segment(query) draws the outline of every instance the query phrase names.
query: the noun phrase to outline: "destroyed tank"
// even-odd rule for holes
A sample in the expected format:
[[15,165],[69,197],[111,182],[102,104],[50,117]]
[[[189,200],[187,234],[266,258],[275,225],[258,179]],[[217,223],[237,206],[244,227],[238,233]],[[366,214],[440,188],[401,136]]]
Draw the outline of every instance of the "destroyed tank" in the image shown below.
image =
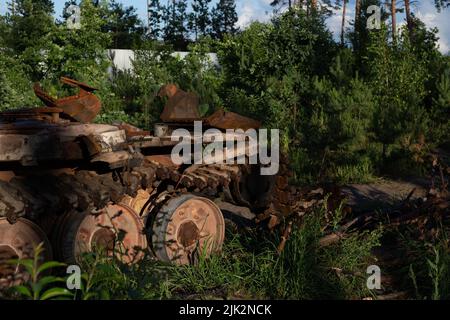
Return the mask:
[[258,128],[261,123],[237,114],[220,110],[207,119],[201,119],[198,112],[198,98],[171,85],[164,86],[158,95],[167,97],[167,103],[161,116],[162,123],[156,124],[154,132],[148,132],[124,123],[113,125],[92,123],[101,109],[101,102],[94,93],[95,88],[68,78],[61,78],[62,82],[78,89],[77,95],[55,100],[37,84],[34,88],[36,95],[44,102],[45,107],[7,111],[0,114],[0,289],[25,281],[27,276],[17,265],[11,264],[8,260],[31,258],[38,243],[44,247],[43,260],[57,260],[72,264],[78,263],[82,253],[93,251],[101,247],[107,255],[114,256],[124,263],[131,264],[142,260],[147,253],[162,261],[184,264],[195,262],[198,252],[211,253],[220,249],[224,240],[225,226],[223,213],[233,213],[251,221],[261,221],[289,210],[282,199],[274,199],[288,187],[286,175],[271,178],[261,177],[258,170],[249,164],[177,165],[172,162],[170,152],[178,142],[171,139],[172,130],[182,128],[191,132],[194,120],[202,120],[203,129],[216,128],[220,130]]

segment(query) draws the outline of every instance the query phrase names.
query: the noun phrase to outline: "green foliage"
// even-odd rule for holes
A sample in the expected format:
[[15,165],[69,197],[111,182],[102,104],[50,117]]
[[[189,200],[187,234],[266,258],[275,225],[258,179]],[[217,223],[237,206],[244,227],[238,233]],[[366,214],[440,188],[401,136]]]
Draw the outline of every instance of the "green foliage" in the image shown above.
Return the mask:
[[53,261],[41,263],[43,248],[43,244],[39,244],[34,250],[34,255],[33,259],[20,259],[11,261],[11,263],[25,269],[30,278],[30,280],[25,284],[13,287],[12,290],[16,292],[24,298],[34,300],[45,300],[54,299],[69,298],[73,296],[70,291],[62,287],[54,286],[58,283],[65,282],[64,278],[57,277],[50,275],[46,275],[50,269],[65,266],[65,264]]
[[51,33],[55,30],[55,26],[52,15],[53,11],[53,5],[52,1],[46,0],[33,1],[29,0],[20,0],[16,2],[16,9],[13,15],[7,15],[7,21],[10,26],[8,34],[5,37],[5,44],[22,63],[28,74],[30,74],[33,81],[40,79],[46,73],[45,66],[46,59],[45,53],[51,50]]
[[162,17],[162,8],[161,4],[159,0],[151,0],[148,7],[149,13],[149,23],[147,35],[148,35],[150,39],[155,40],[159,39],[162,31],[162,25],[161,27]]
[[[378,245],[381,232],[377,230],[371,233],[355,234],[334,245],[322,248],[318,245],[318,241],[323,235],[325,208],[318,208],[314,214],[306,218],[301,228],[293,230],[282,254],[277,256],[269,251],[264,254],[262,259],[254,261],[256,290],[263,290],[265,296],[274,299],[340,299],[362,297],[371,293],[366,288],[365,273],[372,260],[371,250]],[[339,212],[335,211],[334,215],[339,217]]]
[[[94,2],[94,6],[96,9],[96,14],[101,18],[102,22],[101,28],[102,33],[109,34],[111,41],[108,48],[123,49],[132,49],[140,45],[142,39],[145,31],[142,20],[140,19],[136,8],[132,6],[125,6],[121,3],[118,3],[117,0],[103,0],[101,1]],[[82,5],[83,0],[71,0],[65,2],[62,14],[62,21],[58,22],[58,24],[66,25],[69,18],[70,20],[72,12],[68,11],[69,6],[74,5],[78,6]]]
[[238,16],[236,10],[236,0],[219,0],[216,5],[211,14],[212,16],[212,36],[217,39],[223,39],[225,34],[234,34],[238,31],[235,26],[238,20]]
[[404,263],[408,264],[408,272],[399,269],[400,273],[405,275],[404,279],[407,285],[411,286],[414,290],[417,299],[445,300],[450,298],[450,255],[448,239],[448,231],[441,224],[437,228],[437,235],[433,241],[427,241],[419,240],[414,229],[410,228],[404,228],[396,232],[401,240],[399,250],[406,253]]
[[124,5],[113,0],[109,2],[108,13],[109,17],[106,26],[104,26],[104,32],[112,34],[112,48],[123,49],[130,49],[138,47],[141,43],[144,32],[144,26],[137,13],[137,9],[132,6],[124,7]]
[[450,67],[442,74],[436,85],[438,94],[437,96],[433,101],[432,117],[434,125],[433,128],[433,132],[435,132],[435,141],[445,143],[450,141],[450,77]]
[[83,0],[80,5],[81,11],[81,29],[68,29],[65,24],[58,25],[56,31],[53,35],[53,46],[48,55],[50,60],[48,66],[47,79],[55,80],[62,76],[66,76],[90,83],[94,86],[102,86],[107,79],[106,71],[109,65],[105,48],[109,47],[111,40],[110,36],[101,30],[106,23],[102,17],[103,8],[100,6],[94,6],[90,0]]
[[[81,268],[86,272],[82,275],[83,283],[81,291],[77,292],[77,297],[81,299],[171,299],[221,297],[226,298],[318,299],[339,298],[360,298],[370,294],[366,287],[365,276],[366,268],[372,263],[371,250],[378,245],[380,231],[352,235],[340,243],[323,248],[318,246],[318,242],[323,233],[325,208],[319,208],[316,212],[305,220],[301,226],[295,227],[287,243],[284,251],[280,254],[276,251],[280,237],[276,235],[261,237],[251,233],[238,235],[229,233],[222,252],[208,257],[204,254],[199,255],[197,264],[181,266],[169,265],[149,259],[133,266],[122,265],[118,261],[107,259],[99,255],[90,254],[85,256]],[[335,211],[337,229],[342,215]],[[341,270],[340,274],[336,274],[336,269]]]
[[[96,122],[125,121],[147,129],[158,120],[164,103],[157,95],[159,88],[166,83],[175,83],[184,90],[197,93],[201,98],[201,114],[206,116],[220,107],[261,120],[265,127],[281,129],[281,147],[292,156],[296,181],[305,183],[327,181],[342,183],[368,181],[375,175],[387,173],[423,173],[423,157],[428,150],[449,141],[449,62],[437,49],[437,29],[428,30],[420,20],[415,17],[413,33],[404,27],[395,45],[390,41],[387,25],[377,32],[366,29],[367,12],[365,8],[372,4],[379,4],[379,0],[362,0],[362,15],[350,36],[352,49],[337,46],[325,24],[326,13],[310,12],[298,7],[276,15],[270,23],[253,23],[241,32],[235,33],[235,1],[219,1],[212,15],[207,0],[192,2],[191,23],[186,25],[188,10],[184,1],[170,2],[168,7],[158,1],[151,1],[152,16],[155,20],[149,37],[158,40],[163,32],[167,41],[141,41],[140,25],[132,8],[123,7],[115,2],[94,5],[89,1],[82,1],[82,26],[80,30],[67,30],[65,23],[55,23],[45,10],[51,10],[51,2],[42,0],[32,4],[27,0],[22,0],[15,15],[0,19],[0,43],[5,47],[0,58],[0,107],[4,109],[38,104],[31,91],[31,82],[39,79],[50,93],[63,95],[70,92],[56,82],[60,76],[73,77],[99,88],[98,94],[103,101],[103,110]],[[133,72],[113,70],[112,76],[108,78],[107,69],[110,64],[105,49],[113,44],[112,39],[118,44],[130,41],[139,45],[133,65]],[[206,53],[216,51],[218,55],[220,67],[213,65]],[[206,36],[215,22],[221,25],[212,35],[217,41]],[[175,57],[174,50],[189,49],[186,57]],[[199,36],[195,44],[188,44],[193,33]],[[35,37],[35,30],[43,34],[41,38]],[[383,11],[382,20],[387,18]]]
[[186,47],[187,43],[187,31],[188,33],[187,24],[187,3],[184,1],[171,1],[173,2],[168,2],[167,6],[163,8],[163,15],[162,19],[164,23],[163,32],[163,38],[165,42],[171,44],[177,48],[182,50]]
[[193,0],[191,5],[192,7],[192,11],[189,15],[189,29],[193,32],[195,36],[195,40],[203,36],[207,36],[210,31],[211,17],[209,9],[209,6],[212,0]]
[[[373,120],[373,133],[376,142],[382,144],[381,162],[376,164],[380,168],[399,173],[398,168],[407,168],[411,172],[420,172],[419,168],[423,161],[422,157],[426,147],[432,140],[430,132],[430,115],[426,103],[428,73],[424,62],[416,53],[415,49],[412,45],[405,29],[396,45],[390,46],[387,41],[387,30],[384,25],[381,31],[371,33],[370,44],[368,50],[368,56],[366,61],[368,73],[368,81],[375,97],[375,108]],[[399,166],[391,166],[395,162]]]
[[221,105],[221,101],[217,93],[221,84],[221,77],[217,72],[208,55],[209,49],[209,40],[206,38],[197,44],[190,47],[190,51],[188,55],[182,58],[173,54],[171,47],[165,45],[161,45],[156,42],[147,42],[142,50],[137,51],[135,59],[133,62],[134,71],[134,75],[120,75],[115,81],[119,80],[121,76],[127,76],[129,80],[121,81],[129,94],[124,96],[135,95],[132,99],[134,104],[137,108],[133,110],[126,108],[126,111],[143,113],[148,122],[146,123],[152,123],[158,120],[163,108],[163,101],[157,95],[161,86],[168,83],[175,83],[182,89],[186,91],[191,91],[199,95],[200,99],[200,109],[205,113],[213,111]]
[[31,107],[37,104],[38,102],[37,98],[36,98],[32,89],[32,82],[28,77],[21,64],[15,59],[5,54],[0,53],[0,110],[22,108],[26,106]]
[[372,93],[368,86],[359,79],[355,78],[349,81],[348,85],[336,88],[330,80],[315,78],[311,92],[311,107],[303,111],[302,117],[305,121],[302,126],[305,137],[302,144],[308,151],[311,158],[321,165],[317,168],[322,176],[333,177],[335,171],[338,176],[341,168],[347,168],[347,172],[352,167],[364,167],[363,163],[367,164],[366,159],[370,136],[370,128],[374,110],[374,105]]

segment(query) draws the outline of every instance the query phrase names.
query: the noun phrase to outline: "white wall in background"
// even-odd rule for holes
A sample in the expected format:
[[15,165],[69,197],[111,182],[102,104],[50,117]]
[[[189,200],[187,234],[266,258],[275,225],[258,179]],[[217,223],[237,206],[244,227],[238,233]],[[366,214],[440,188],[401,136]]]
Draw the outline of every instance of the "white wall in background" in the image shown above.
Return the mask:
[[[113,63],[115,67],[119,70],[124,71],[128,70],[133,71],[133,67],[132,62],[135,58],[135,54],[133,50],[121,49],[108,49],[108,55],[113,58]],[[217,55],[214,53],[208,53],[209,58],[214,65],[219,66]],[[178,56],[183,60],[190,52],[175,52],[171,55]],[[111,70],[110,71],[111,74]]]

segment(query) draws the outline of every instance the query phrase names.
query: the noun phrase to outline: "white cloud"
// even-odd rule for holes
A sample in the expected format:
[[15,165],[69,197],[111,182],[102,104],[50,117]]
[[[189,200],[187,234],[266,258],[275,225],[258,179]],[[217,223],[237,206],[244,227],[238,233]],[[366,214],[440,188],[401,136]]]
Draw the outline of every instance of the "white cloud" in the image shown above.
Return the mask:
[[245,28],[247,26],[253,21],[258,21],[265,22],[270,20],[272,16],[272,9],[270,6],[271,0],[255,0],[251,1],[245,0],[237,2],[237,10],[239,14],[238,26],[241,28]]
[[432,0],[425,0],[420,3],[415,10],[416,16],[425,23],[428,28],[437,27],[439,30],[439,34],[440,39],[439,41],[440,49],[442,53],[450,53],[450,9],[444,10],[439,13],[437,12]]
[[[424,0],[413,3],[413,11],[419,19],[421,19],[426,25],[429,28],[437,27],[439,30],[439,43],[441,52],[446,53],[450,52],[450,9],[444,10],[440,13],[437,13],[433,0]],[[269,21],[272,16],[272,9],[270,5],[271,0],[237,0],[237,9],[239,16],[238,27],[244,28],[253,21]],[[334,14],[327,21],[327,25],[337,41],[340,37],[342,16],[342,10],[333,10]],[[348,4],[346,16],[346,28],[350,27],[350,23],[354,18],[354,1],[350,0]],[[400,27],[405,24],[405,13],[399,13],[397,19],[397,25]]]
[[[340,9],[337,10],[333,9],[333,14],[332,16],[328,18],[326,22],[329,29],[333,34],[335,39],[340,39],[341,34],[342,16],[343,11]],[[354,18],[354,11],[353,7],[348,4],[346,11],[345,27],[346,29],[352,26],[350,24]]]

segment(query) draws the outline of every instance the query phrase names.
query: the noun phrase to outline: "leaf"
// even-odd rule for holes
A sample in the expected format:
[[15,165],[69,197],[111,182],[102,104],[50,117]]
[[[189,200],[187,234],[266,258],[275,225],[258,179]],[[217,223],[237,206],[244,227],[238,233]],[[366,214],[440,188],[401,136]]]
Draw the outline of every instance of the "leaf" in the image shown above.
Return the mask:
[[84,300],[90,300],[91,298],[95,298],[95,294],[93,293],[87,292],[89,293],[85,293],[82,298]]
[[39,266],[38,270],[37,268],[37,273],[39,274],[48,269],[54,268],[57,267],[62,267],[66,265],[66,264],[54,261],[48,261]]
[[39,280],[39,284],[43,287],[51,283],[60,282],[64,282],[64,279],[59,277],[49,276],[45,277],[44,277]]
[[32,295],[30,289],[27,287],[22,285],[20,286],[15,286],[13,289],[19,293],[19,294],[32,298]]
[[29,259],[25,259],[23,260],[19,260],[18,263],[26,268],[27,272],[31,275],[33,272],[34,268],[33,264],[33,260]]
[[57,297],[66,296],[73,296],[73,293],[68,290],[69,289],[61,288],[53,288],[44,292],[40,298],[40,300],[46,300]]

